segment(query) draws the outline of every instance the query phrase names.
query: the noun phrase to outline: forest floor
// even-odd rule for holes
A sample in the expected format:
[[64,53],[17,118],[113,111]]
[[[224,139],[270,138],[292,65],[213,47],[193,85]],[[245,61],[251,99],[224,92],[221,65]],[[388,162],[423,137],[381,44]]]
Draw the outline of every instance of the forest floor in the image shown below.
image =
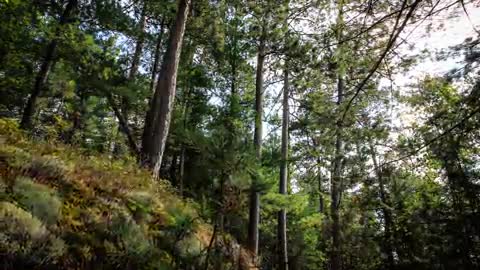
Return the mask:
[[0,246],[2,261],[6,262],[4,269],[34,268],[93,269],[181,269],[195,265],[205,270],[205,259],[210,251],[209,259],[214,260],[222,256],[223,264],[240,265],[242,269],[252,269],[250,255],[228,235],[218,236],[216,241],[211,242],[213,229],[199,215],[199,205],[192,201],[181,198],[168,181],[153,181],[149,172],[138,167],[134,160],[114,160],[106,156],[85,154],[81,150],[54,141],[42,142],[32,140],[17,128],[16,122],[6,119],[0,119],[0,221]]

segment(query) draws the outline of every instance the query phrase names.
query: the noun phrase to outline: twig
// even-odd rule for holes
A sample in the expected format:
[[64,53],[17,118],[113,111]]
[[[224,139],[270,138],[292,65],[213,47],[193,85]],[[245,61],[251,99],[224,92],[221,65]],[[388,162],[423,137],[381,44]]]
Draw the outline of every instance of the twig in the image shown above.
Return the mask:
[[[367,76],[359,83],[355,89],[354,94],[348,102],[341,118],[341,122],[343,123],[348,112],[353,102],[362,90],[363,88],[379,67],[390,50],[394,44],[399,35],[403,30],[409,20],[412,16],[414,11],[421,0],[417,0],[411,5],[410,9],[402,23],[398,29],[396,29],[398,25],[403,12],[400,12],[398,16],[393,30],[390,36],[389,41],[384,51],[373,67],[371,69]],[[407,1],[405,0],[402,5],[402,10],[406,5]]]
[[454,130],[462,125],[468,120],[480,112],[480,107],[472,112],[460,121],[443,132],[437,136],[433,138],[421,146],[417,148],[411,152],[399,158],[386,162],[382,163],[379,167],[382,167],[402,160],[410,157],[416,154],[427,147]]

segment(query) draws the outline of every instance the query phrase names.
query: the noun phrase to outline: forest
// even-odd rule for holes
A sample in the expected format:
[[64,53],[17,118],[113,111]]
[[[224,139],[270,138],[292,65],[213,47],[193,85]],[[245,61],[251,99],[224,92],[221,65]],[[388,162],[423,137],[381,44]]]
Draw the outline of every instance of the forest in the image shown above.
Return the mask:
[[0,0],[0,269],[101,269],[268,270],[323,269],[327,270],[480,269],[480,2],[471,0]]

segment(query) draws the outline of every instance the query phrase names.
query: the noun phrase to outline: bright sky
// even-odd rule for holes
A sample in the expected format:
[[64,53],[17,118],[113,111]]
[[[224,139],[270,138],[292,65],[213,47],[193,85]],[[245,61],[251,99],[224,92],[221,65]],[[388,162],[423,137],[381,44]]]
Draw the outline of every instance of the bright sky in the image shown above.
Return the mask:
[[[461,66],[462,56],[456,57],[450,57],[445,60],[438,60],[434,59],[435,53],[461,43],[467,38],[476,36],[476,30],[480,30],[480,1],[474,4],[466,4],[466,8],[469,16],[466,15],[463,9],[459,6],[453,7],[449,10],[442,13],[423,23],[408,37],[409,44],[414,44],[413,49],[406,44],[401,50],[403,54],[410,55],[414,55],[419,54],[422,50],[427,49],[432,52],[432,57],[422,61],[410,69],[407,73],[396,75],[394,84],[398,87],[417,82],[420,79],[427,75],[435,75],[440,76],[453,69]],[[406,127],[416,121],[415,113],[402,105],[393,113],[394,123],[398,127]],[[431,31],[427,31],[427,25],[432,23],[433,27]],[[407,36],[411,30],[406,29],[403,36]],[[391,83],[384,80],[382,85],[388,85]],[[402,91],[407,92],[408,88],[403,87]],[[439,29],[435,29],[434,27],[444,25]]]
[[[480,1],[474,4],[466,4],[466,8],[469,16],[467,16],[461,6],[457,5],[430,18],[419,25],[414,27],[406,28],[401,36],[409,42],[399,48],[399,53],[405,56],[415,56],[420,54],[423,50],[428,49],[431,54],[430,57],[419,61],[416,65],[412,67],[405,73],[394,75],[393,85],[396,90],[400,89],[402,94],[408,93],[409,89],[408,85],[416,82],[427,75],[440,76],[456,67],[460,67],[463,56],[456,57],[450,57],[445,60],[441,60],[435,59],[435,53],[447,49],[452,46],[462,43],[466,38],[476,36],[475,29],[480,30]],[[397,103],[395,108],[390,112],[390,116],[395,126],[403,130],[418,120],[418,112],[414,112],[405,105]],[[382,79],[380,85],[386,87],[390,86],[390,81],[386,79]],[[429,32],[427,29],[429,24],[433,27]],[[392,134],[394,138],[399,134]]]
[[[467,10],[470,20],[460,6],[451,9],[452,12],[448,11],[433,17],[433,19],[425,21],[408,39],[416,46],[412,53],[417,53],[426,48],[433,51],[439,51],[461,43],[468,37],[475,37],[475,28],[480,31],[480,1],[475,4],[470,3],[466,5]],[[459,59],[453,59],[451,58],[445,61],[436,61],[432,60],[423,62],[412,69],[409,73],[410,76],[422,76],[428,74],[432,74],[441,75],[453,68],[459,66]],[[431,22],[435,25],[444,24],[443,29],[433,30],[427,33],[426,25]],[[455,16],[447,17],[454,14]]]

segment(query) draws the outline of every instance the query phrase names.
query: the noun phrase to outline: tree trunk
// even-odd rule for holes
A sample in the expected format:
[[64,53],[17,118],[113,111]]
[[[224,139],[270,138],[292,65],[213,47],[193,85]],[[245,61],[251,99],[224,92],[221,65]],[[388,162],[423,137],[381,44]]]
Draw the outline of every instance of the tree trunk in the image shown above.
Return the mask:
[[[262,146],[262,126],[263,104],[264,63],[265,59],[265,35],[263,32],[262,34],[258,48],[256,74],[255,99],[255,109],[256,113],[255,117],[254,146],[258,164],[261,166]],[[259,225],[260,205],[260,194],[257,189],[256,184],[256,179],[253,179],[250,193],[249,204],[250,202],[249,211],[248,239],[247,241],[249,250],[256,256],[258,252],[259,235],[258,229]]]
[[127,79],[130,81],[132,81],[136,75],[138,71],[145,41],[146,14],[147,6],[145,2],[144,1],[141,17],[139,23],[139,30],[138,28],[139,34],[135,47],[135,50],[132,58],[132,62]]
[[[187,81],[184,86],[183,93],[182,116],[182,120],[183,130],[186,131],[187,129],[187,124],[189,112],[189,104],[191,93],[193,90],[193,86],[191,87],[189,82]],[[179,190],[180,196],[183,196],[184,182],[183,184],[184,176],[184,172],[186,153],[186,144],[182,141],[180,150],[179,173],[177,181],[177,186]],[[189,67],[193,66],[193,60],[195,53],[195,47],[189,44],[188,49],[189,47],[188,54],[188,61],[187,66]]]
[[[342,171],[343,149],[343,138],[342,134],[343,125],[340,119],[337,122],[335,138],[336,136],[335,149],[335,157],[333,163],[333,171],[331,183],[331,205],[332,229],[332,248],[330,258],[331,270],[341,270],[341,251],[340,228],[340,219],[339,212],[342,181]],[[340,108],[343,100],[343,91],[344,85],[343,78],[340,74],[338,77],[337,93],[338,97],[337,102],[337,108]]]
[[384,219],[384,224],[385,228],[383,248],[386,255],[387,253],[387,258],[386,264],[390,270],[395,269],[394,255],[393,250],[393,239],[392,230],[393,226],[392,216],[390,210],[387,208],[389,204],[386,195],[384,179],[381,169],[378,164],[376,153],[373,143],[371,138],[369,138],[369,145],[373,163],[376,175],[379,182],[379,187],[380,199],[382,203],[381,209]]
[[[127,142],[129,146],[130,150],[133,155],[138,156],[138,152],[139,153],[135,137],[131,131],[128,121],[129,117],[128,114],[128,110],[130,106],[128,99],[129,98],[123,97],[121,99],[121,106],[120,110],[113,102],[111,105],[117,107],[115,108],[112,107],[119,122],[119,132],[123,133],[127,138]],[[145,2],[144,2],[138,29],[139,33],[136,43],[131,65],[129,72],[127,76],[127,81],[129,82],[133,81],[138,71],[145,41],[146,13],[147,7]],[[120,143],[116,143],[113,151],[115,155],[123,151]]]
[[[115,102],[111,94],[107,93],[107,97],[108,101],[114,112],[119,122],[119,131],[120,131],[125,134],[127,138],[127,142],[131,152],[134,156],[138,156],[139,152],[135,137],[132,132],[129,126],[127,121]],[[113,151],[115,154],[115,148],[118,146],[115,143]]]
[[71,16],[73,12],[77,5],[77,0],[70,0],[64,10],[60,18],[59,23],[55,31],[55,36],[52,41],[48,44],[46,49],[45,56],[41,64],[40,69],[35,79],[35,83],[30,96],[28,100],[24,109],[22,119],[20,125],[21,129],[32,129],[32,118],[35,113],[36,107],[36,102],[38,98],[44,89],[50,72],[54,64],[55,60],[55,56],[58,44],[58,40],[61,34],[62,27],[68,23]]
[[[332,220],[332,247],[330,257],[331,270],[342,270],[341,255],[340,215],[340,207],[341,197],[343,190],[343,182],[342,175],[344,159],[343,121],[340,117],[336,122],[335,139],[335,154],[333,162],[333,169],[331,181],[331,206],[330,208]],[[344,81],[345,71],[343,65],[346,64],[342,59],[342,45],[336,48],[338,57],[336,61],[337,71],[336,79],[337,77],[337,115],[341,114],[343,100],[344,98]],[[343,14],[343,1],[339,1],[338,6],[338,11],[336,37],[337,41],[342,40]]]
[[171,182],[173,185],[177,185],[176,180],[177,182],[177,167],[178,157],[176,153],[174,153],[172,157],[171,164],[170,162],[169,174],[171,181]]
[[181,196],[183,196],[184,185],[183,180],[184,182],[185,161],[185,157],[186,151],[185,146],[182,146],[181,152],[180,155],[179,175],[178,178],[178,187],[180,195]]
[[158,35],[157,42],[154,55],[154,60],[152,65],[152,69],[150,85],[150,93],[154,93],[156,85],[157,80],[156,79],[158,72],[160,61],[161,51],[163,39],[164,31],[164,29],[165,23],[163,18],[161,22],[161,27]]
[[443,169],[445,170],[448,182],[449,191],[449,195],[452,201],[453,213],[455,217],[451,225],[457,227],[457,237],[461,243],[460,248],[454,253],[459,259],[459,269],[473,269],[472,254],[475,249],[471,239],[467,236],[471,234],[472,227],[469,230],[469,222],[471,225],[471,217],[467,214],[478,210],[478,195],[470,184],[469,177],[462,166],[460,154],[461,146],[457,136],[450,134],[440,141],[441,145],[438,145],[432,150],[436,157],[441,161]]
[[255,119],[254,144],[257,159],[260,161],[262,152],[262,135],[263,127],[262,123],[263,109],[263,94],[264,72],[265,50],[265,39],[264,35],[262,35],[258,50],[257,59],[256,77],[255,96],[255,112],[256,110]]
[[[282,125],[281,154],[280,174],[279,189],[279,193],[283,195],[287,195],[288,175],[288,155],[289,133],[289,105],[288,101],[289,97],[289,81],[288,66],[286,62],[284,73],[284,79],[283,100],[282,104],[283,108]],[[279,270],[288,270],[288,261],[287,238],[287,221],[286,210],[282,209],[278,214],[278,225],[279,259]]]
[[320,158],[317,158],[318,176],[317,174],[318,184],[319,203],[319,213],[324,213],[324,203],[325,205],[323,194],[322,176],[320,168],[321,168],[321,162]]
[[77,91],[77,95],[79,96],[79,103],[77,107],[76,105],[75,111],[73,114],[72,120],[73,124],[71,129],[67,132],[64,138],[64,142],[67,144],[72,144],[77,143],[74,140],[75,135],[78,131],[83,129],[84,124],[84,120],[86,112],[86,107],[87,97],[85,93],[84,89],[79,88]]
[[[179,190],[180,196],[183,196],[184,184],[185,159],[186,157],[186,146],[182,141],[180,153],[179,169],[179,173],[177,182],[177,186]],[[187,126],[188,108],[188,101],[189,97],[188,84],[185,89],[186,89],[184,97],[184,102],[182,110],[183,125],[183,129],[186,130]]]
[[[183,188],[184,172],[186,153],[186,146],[184,142],[182,142],[181,145],[179,167],[179,173],[177,181],[177,186],[179,190],[180,196],[183,196]],[[188,102],[190,94],[188,83],[185,87],[184,99],[182,111],[183,125],[183,130],[187,129],[188,107]]]
[[153,169],[154,178],[158,179],[158,174],[162,159],[170,124],[171,114],[173,107],[175,97],[177,72],[181,51],[184,33],[189,10],[190,0],[179,0],[176,17],[169,39],[167,48],[161,68],[158,83],[148,112],[146,117],[144,131],[142,141],[142,164]]

